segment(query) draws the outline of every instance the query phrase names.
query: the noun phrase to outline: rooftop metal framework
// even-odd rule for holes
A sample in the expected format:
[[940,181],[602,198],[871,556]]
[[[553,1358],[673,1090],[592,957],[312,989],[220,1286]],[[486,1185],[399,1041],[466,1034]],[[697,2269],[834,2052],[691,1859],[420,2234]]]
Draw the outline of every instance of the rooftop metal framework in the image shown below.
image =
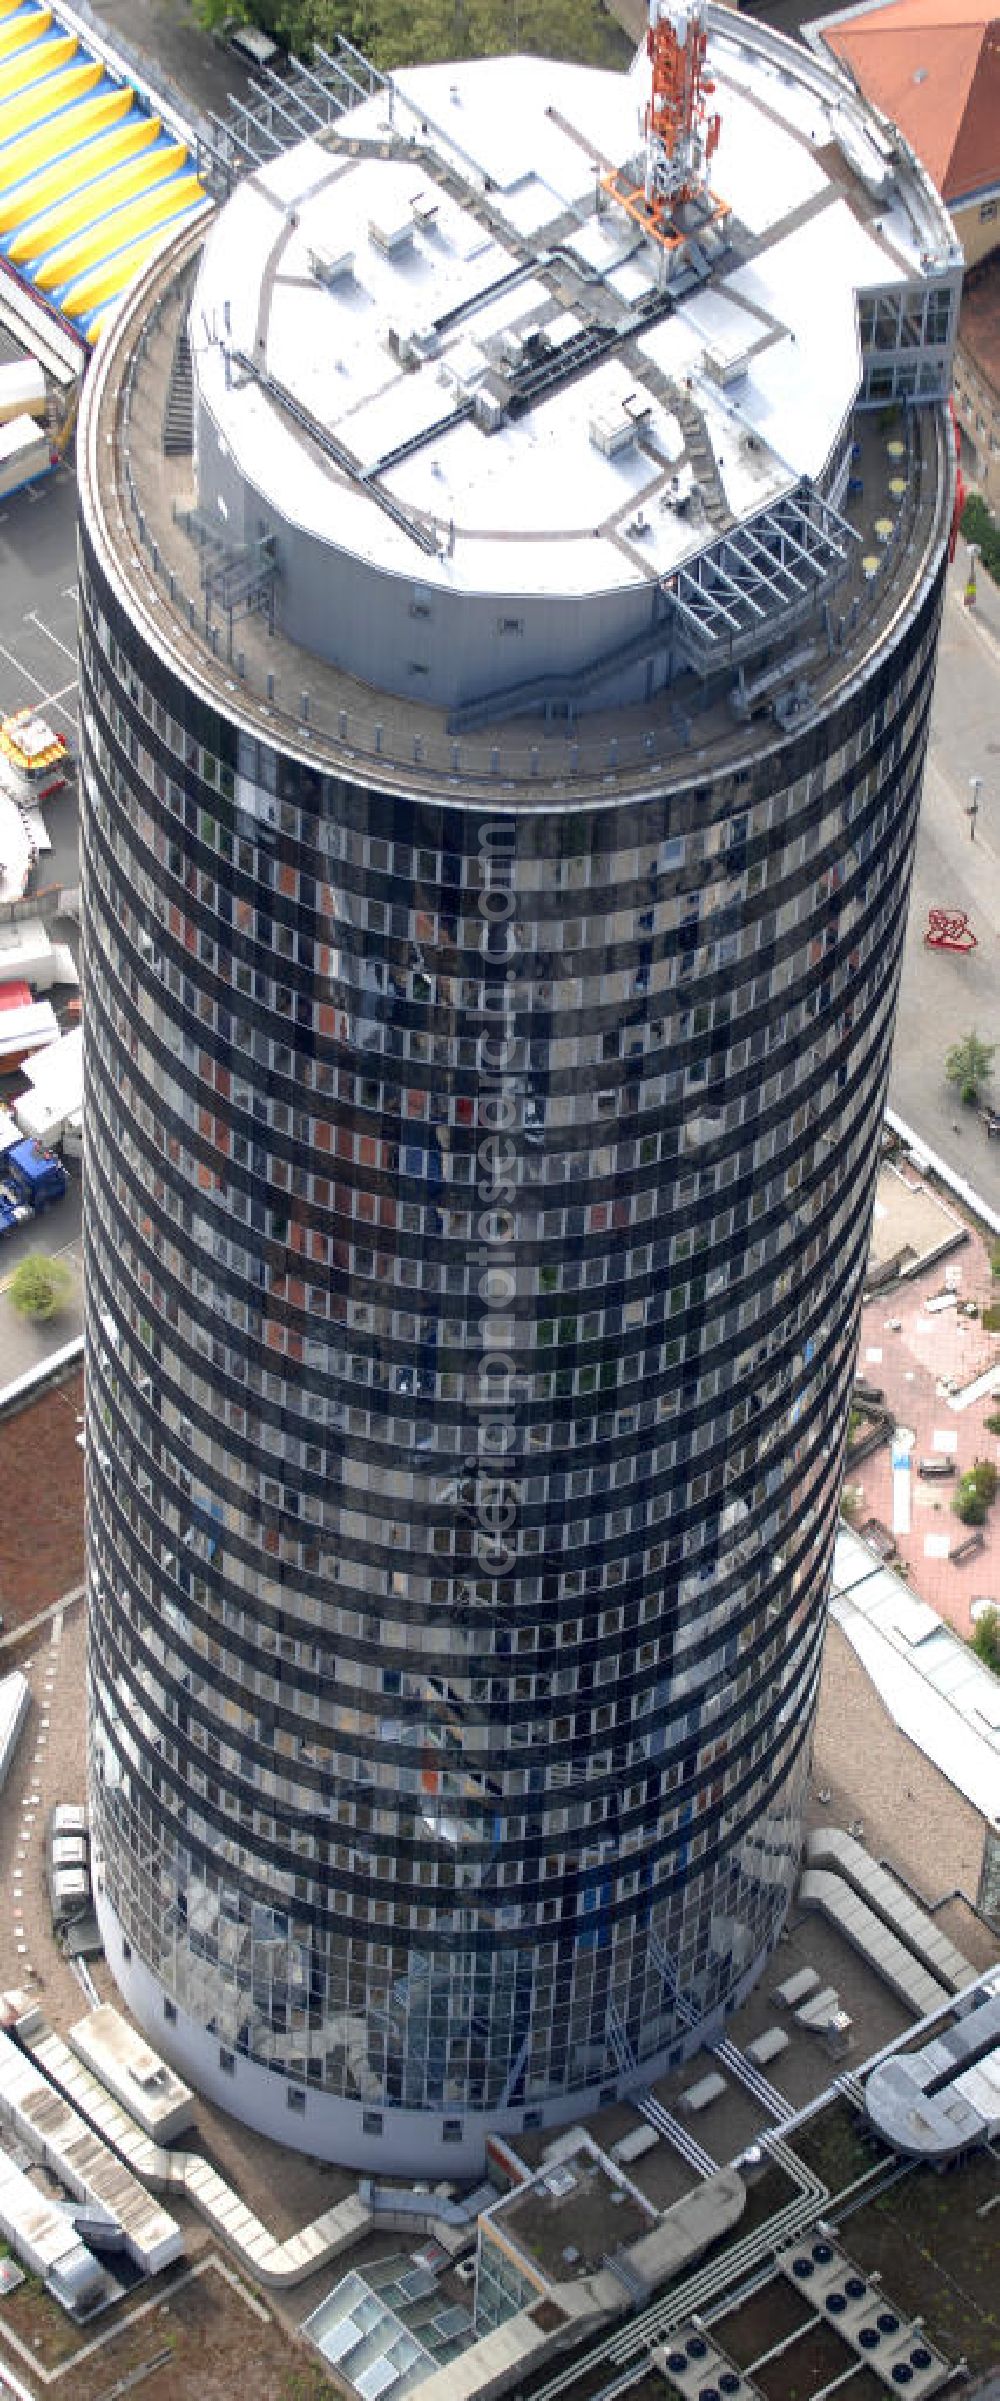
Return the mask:
[[410,513],[373,479],[375,471],[365,472],[355,457],[296,397],[278,378],[265,372],[245,353],[234,349],[231,355],[232,364],[246,379],[255,381],[337,467],[368,492],[375,503],[427,556],[436,556],[438,545],[436,535]]
[[700,672],[764,647],[774,633],[786,638],[791,624],[814,609],[850,569],[851,545],[861,541],[858,532],[805,480],[794,491],[745,524],[737,526],[669,578],[665,586],[676,613],[678,646]]
[[269,535],[246,545],[228,545],[221,539],[217,522],[201,508],[194,507],[184,512],[180,520],[188,535],[200,551],[200,579],[205,595],[205,619],[207,632],[213,605],[226,615],[228,631],[228,657],[232,657],[233,623],[238,615],[266,614],[271,632],[274,628],[274,587],[277,569],[274,540]]
[[[786,646],[793,627],[814,615],[852,566],[851,549],[862,537],[805,481],[794,492],[743,526],[735,526],[660,585],[661,606],[652,625],[626,644],[602,654],[571,675],[548,674],[466,702],[449,715],[449,730],[455,734],[536,710],[568,712],[616,672],[654,656],[672,643],[699,675],[767,651],[776,640]],[[812,657],[812,643],[795,651],[784,650],[780,664],[747,686],[741,679],[735,703],[738,713],[748,714],[751,702]]]
[[382,87],[386,79],[344,36],[338,36],[335,55],[315,46],[310,63],[292,59],[286,75],[264,67],[248,79],[254,100],[250,104],[231,97],[231,113],[224,120],[209,110],[199,130],[196,162],[199,175],[216,198],[225,199],[239,179],[336,121],[343,113]]

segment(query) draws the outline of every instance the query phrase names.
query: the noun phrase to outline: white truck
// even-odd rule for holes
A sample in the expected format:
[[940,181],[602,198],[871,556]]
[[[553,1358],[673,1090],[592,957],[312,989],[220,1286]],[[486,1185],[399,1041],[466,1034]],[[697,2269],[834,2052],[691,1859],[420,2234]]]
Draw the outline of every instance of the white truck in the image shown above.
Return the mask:
[[5,424],[20,417],[27,416],[44,424],[47,408],[45,375],[41,365],[33,358],[25,357],[0,364],[0,423]]
[[283,55],[278,44],[258,27],[250,24],[231,22],[225,27],[225,38],[229,47],[250,67],[275,69],[281,64]]
[[0,499],[8,497],[50,471],[53,464],[49,437],[30,415],[22,412],[0,426]]

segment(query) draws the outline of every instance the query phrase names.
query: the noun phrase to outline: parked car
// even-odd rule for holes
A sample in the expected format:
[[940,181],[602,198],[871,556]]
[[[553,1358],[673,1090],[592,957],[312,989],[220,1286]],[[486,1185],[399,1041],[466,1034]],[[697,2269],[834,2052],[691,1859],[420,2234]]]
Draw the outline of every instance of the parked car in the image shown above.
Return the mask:
[[45,1877],[54,1929],[58,1931],[89,1914],[92,1900],[86,1809],[81,1805],[62,1803],[54,1807],[49,1816],[45,1863]]
[[223,29],[223,37],[228,47],[250,68],[279,70],[284,63],[284,54],[278,43],[256,26],[230,20]]

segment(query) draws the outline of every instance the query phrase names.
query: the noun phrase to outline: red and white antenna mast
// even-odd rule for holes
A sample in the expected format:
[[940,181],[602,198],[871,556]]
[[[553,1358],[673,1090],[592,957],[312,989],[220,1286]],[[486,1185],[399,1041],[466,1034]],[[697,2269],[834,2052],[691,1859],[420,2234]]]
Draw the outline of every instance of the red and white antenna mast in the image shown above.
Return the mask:
[[708,167],[719,140],[720,118],[707,110],[715,86],[705,71],[707,37],[701,0],[692,0],[690,5],[671,5],[669,0],[650,0],[646,48],[652,70],[652,89],[645,113],[646,166],[645,191],[652,213],[670,213],[678,203],[696,201],[708,194]]
[[643,118],[642,184],[625,168],[604,177],[601,185],[665,251],[677,253],[712,226],[717,227],[730,211],[709,189],[709,167],[720,137],[720,117],[709,109],[715,86],[706,70],[707,10],[704,0],[649,0],[649,23],[645,46],[651,67],[651,87]]

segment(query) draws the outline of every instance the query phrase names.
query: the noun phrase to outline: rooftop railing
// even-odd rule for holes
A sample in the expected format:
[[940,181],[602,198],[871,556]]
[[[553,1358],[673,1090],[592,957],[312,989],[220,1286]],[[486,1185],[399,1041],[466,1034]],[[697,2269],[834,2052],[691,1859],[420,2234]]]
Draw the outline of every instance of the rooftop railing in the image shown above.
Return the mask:
[[[798,612],[786,687],[779,678],[758,723],[732,703],[741,686],[685,674],[643,708],[573,715],[571,702],[516,720],[449,732],[444,713],[391,694],[373,695],[333,666],[293,646],[280,632],[280,572],[251,573],[251,563],[206,542],[204,522],[189,499],[167,506],[162,485],[148,490],[134,436],[141,428],[148,458],[148,427],[160,419],[144,388],[154,347],[172,351],[177,320],[191,287],[196,257],[189,251],[156,294],[122,373],[117,414],[117,474],[133,539],[175,622],[181,670],[211,681],[223,709],[245,707],[287,749],[323,749],[333,768],[368,773],[380,781],[518,790],[542,807],[694,778],[710,757],[714,769],[804,728],[822,711],[831,687],[851,680],[900,604],[926,553],[944,467],[941,429],[933,439],[932,410],[908,409],[894,416],[902,451],[893,478],[880,418],[868,411],[861,426],[868,461],[860,540],[851,543],[852,569],[834,597],[818,596],[811,613]],[[772,622],[761,639],[773,643],[779,628]],[[809,651],[805,673],[795,664]]]

